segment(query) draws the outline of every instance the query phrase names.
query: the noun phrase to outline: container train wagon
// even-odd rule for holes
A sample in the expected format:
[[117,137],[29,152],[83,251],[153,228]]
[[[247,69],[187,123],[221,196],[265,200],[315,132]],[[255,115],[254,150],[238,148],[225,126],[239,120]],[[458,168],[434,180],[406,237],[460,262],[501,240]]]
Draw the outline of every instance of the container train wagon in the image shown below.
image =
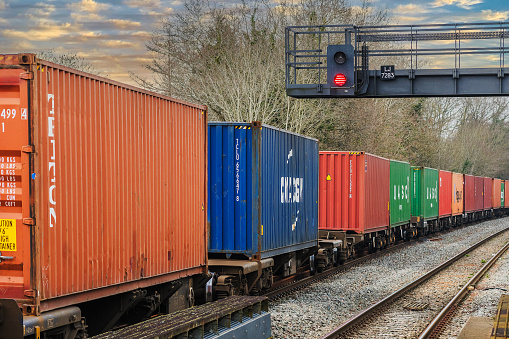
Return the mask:
[[99,333],[119,324],[141,321],[160,311],[168,313],[194,304],[194,291],[208,281],[206,220],[207,134],[207,107],[180,101],[37,59],[33,54],[15,55],[0,55],[0,338],[53,338],[66,339]]
[[209,203],[208,216],[210,233],[209,248],[209,270],[215,274],[215,289],[219,297],[235,294],[253,294],[270,287],[274,276],[283,277],[293,274],[316,254],[318,246],[318,146],[317,140],[259,123],[232,123],[210,122],[209,127]]

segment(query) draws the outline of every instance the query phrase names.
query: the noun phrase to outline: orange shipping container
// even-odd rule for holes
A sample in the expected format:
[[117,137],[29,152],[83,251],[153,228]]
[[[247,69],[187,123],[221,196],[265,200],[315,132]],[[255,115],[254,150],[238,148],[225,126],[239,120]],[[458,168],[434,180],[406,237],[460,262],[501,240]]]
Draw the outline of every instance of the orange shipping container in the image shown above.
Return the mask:
[[390,160],[362,152],[319,152],[319,229],[326,230],[338,230],[349,231],[361,234],[373,232],[387,229],[389,225],[390,173]]
[[463,200],[464,193],[463,174],[453,172],[452,175],[452,214],[453,216],[462,214],[464,209],[464,205]]
[[37,59],[31,54],[19,55],[0,55],[0,229],[9,236],[0,240],[0,254],[13,258],[0,261],[0,290],[3,298],[16,299],[26,314],[34,314],[85,301],[166,282],[195,274],[206,273],[206,138],[207,124],[206,107],[190,104]]
[[501,185],[502,181],[503,180],[494,178],[493,180],[492,195],[492,206],[495,210],[501,207]]

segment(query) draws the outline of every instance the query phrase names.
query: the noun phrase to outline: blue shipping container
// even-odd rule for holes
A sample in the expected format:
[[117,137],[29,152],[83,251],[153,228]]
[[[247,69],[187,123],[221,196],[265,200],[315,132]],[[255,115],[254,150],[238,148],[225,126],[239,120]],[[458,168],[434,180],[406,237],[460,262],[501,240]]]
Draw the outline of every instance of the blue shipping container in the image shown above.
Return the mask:
[[250,123],[235,123],[209,122],[208,144],[209,168],[208,186],[209,190],[208,219],[210,224],[209,241],[209,253],[241,253],[247,256],[260,259],[311,247],[317,246],[318,226],[318,144],[317,140],[256,122]]

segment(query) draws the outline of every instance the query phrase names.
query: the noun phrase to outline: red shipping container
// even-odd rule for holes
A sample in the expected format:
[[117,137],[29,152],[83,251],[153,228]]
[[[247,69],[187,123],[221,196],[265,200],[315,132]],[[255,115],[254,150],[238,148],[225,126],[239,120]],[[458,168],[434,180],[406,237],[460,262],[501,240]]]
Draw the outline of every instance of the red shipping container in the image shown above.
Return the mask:
[[464,178],[464,212],[467,213],[474,212],[475,210],[476,205],[475,200],[476,195],[475,194],[475,177],[471,175],[466,175],[465,173]]
[[475,204],[474,211],[482,211],[484,207],[484,179],[483,177],[475,176]]
[[452,194],[453,194],[452,183],[452,172],[439,170],[439,217],[451,216],[452,212],[452,203],[453,199]]
[[483,178],[484,182],[484,186],[483,205],[483,209],[486,210],[491,210],[493,207],[493,200],[492,202],[493,196],[493,179],[491,178],[485,177]]
[[501,208],[501,186],[502,180],[500,179],[495,179],[497,178],[493,179],[492,198],[492,208],[497,209]]
[[0,167],[10,169],[0,177],[13,184],[12,194],[0,194],[0,221],[12,230],[9,244],[3,243],[2,255],[15,258],[0,262],[0,290],[3,298],[16,299],[26,313],[37,314],[46,311],[207,272],[206,196],[207,152],[207,122],[206,107],[184,102],[37,59],[33,54],[0,55],[0,109],[10,113],[2,122],[3,131],[0,135]]
[[330,230],[341,230],[363,234],[387,229],[389,225],[390,173],[390,160],[362,152],[320,152],[319,161],[319,229]]

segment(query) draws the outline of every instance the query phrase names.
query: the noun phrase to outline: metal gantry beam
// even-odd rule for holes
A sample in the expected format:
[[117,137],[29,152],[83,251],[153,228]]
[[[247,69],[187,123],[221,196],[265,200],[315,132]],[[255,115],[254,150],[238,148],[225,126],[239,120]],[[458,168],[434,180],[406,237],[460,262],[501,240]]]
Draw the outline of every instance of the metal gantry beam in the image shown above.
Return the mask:
[[[286,89],[289,96],[300,98],[363,97],[485,96],[509,95],[509,83],[505,76],[509,71],[505,66],[505,59],[509,51],[504,41],[509,37],[509,22],[502,23],[487,23],[432,25],[355,26],[349,25],[317,26],[294,26],[286,28]],[[354,45],[354,89],[347,90],[331,82],[331,65],[331,58],[327,59],[327,50],[329,45],[348,45]],[[448,68],[439,68],[446,57],[450,65]],[[468,65],[476,68],[464,67],[466,59],[470,59]],[[389,75],[384,70],[393,70]]]

